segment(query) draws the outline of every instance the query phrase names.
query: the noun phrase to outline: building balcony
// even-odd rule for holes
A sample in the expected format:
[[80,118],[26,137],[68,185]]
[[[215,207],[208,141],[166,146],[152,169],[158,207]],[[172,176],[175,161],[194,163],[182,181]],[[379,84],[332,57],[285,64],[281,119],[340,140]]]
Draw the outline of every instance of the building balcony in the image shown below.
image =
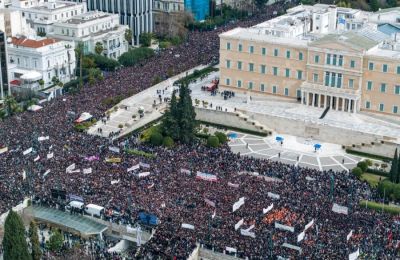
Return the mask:
[[328,95],[337,96],[345,98],[358,99],[361,97],[361,91],[360,89],[356,89],[340,88],[327,86],[320,84],[313,83],[307,82],[306,81],[301,84],[301,90],[303,91],[322,94]]

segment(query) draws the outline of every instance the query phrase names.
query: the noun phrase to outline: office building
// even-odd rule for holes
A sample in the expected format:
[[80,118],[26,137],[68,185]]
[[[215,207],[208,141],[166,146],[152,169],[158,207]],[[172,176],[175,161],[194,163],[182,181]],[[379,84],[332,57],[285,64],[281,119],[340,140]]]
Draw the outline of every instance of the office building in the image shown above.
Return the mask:
[[0,99],[4,99],[5,96],[9,93],[10,93],[8,75],[7,56],[7,52],[6,48],[7,48],[6,38],[6,34],[2,31],[0,31],[0,67],[1,71],[0,76]]
[[400,9],[382,10],[374,13],[322,4],[311,6],[298,6],[288,10],[286,14],[249,28],[236,28],[220,35],[220,58],[221,88],[263,95],[274,95],[296,100],[307,106],[333,109],[349,113],[364,111],[400,116],[400,42],[398,25],[400,14]]
[[209,14],[210,10],[210,0],[184,0],[184,6],[186,11],[192,13],[193,17],[196,21],[201,21],[206,19]]

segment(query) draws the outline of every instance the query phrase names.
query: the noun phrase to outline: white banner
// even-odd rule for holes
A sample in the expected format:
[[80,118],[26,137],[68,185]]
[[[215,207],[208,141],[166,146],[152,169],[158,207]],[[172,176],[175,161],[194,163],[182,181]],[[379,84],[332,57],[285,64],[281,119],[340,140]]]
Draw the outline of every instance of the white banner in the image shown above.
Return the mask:
[[150,168],[150,165],[146,163],[139,162],[140,167],[146,168]]
[[337,213],[342,214],[348,215],[348,208],[344,206],[341,206],[335,203],[334,202],[332,209],[332,211]]
[[254,238],[256,237],[254,232],[246,231],[248,230],[241,229],[241,235],[246,236],[248,236]]
[[292,245],[287,243],[283,243],[282,246],[288,248],[299,251],[301,254],[302,250],[300,247]]
[[280,224],[277,222],[275,222],[275,228],[283,230],[292,232],[293,234],[294,230],[294,227],[292,227]]
[[32,152],[33,150],[33,148],[31,147],[29,148],[23,152],[23,155],[26,155]]
[[38,137],[38,141],[40,142],[41,141],[49,140],[49,136],[41,136],[43,137]]
[[231,247],[227,247],[224,249],[230,253],[237,253],[237,249]]
[[280,195],[273,193],[269,192],[267,193],[268,197],[275,199],[280,199]]
[[238,188],[239,186],[239,184],[235,184],[230,182],[228,182],[228,186],[235,188]]
[[26,178],[26,172],[24,169],[22,173],[23,180],[27,179]]
[[196,179],[199,179],[207,181],[211,181],[213,182],[218,180],[216,175],[205,173],[197,171],[196,175]]
[[263,214],[265,214],[272,210],[274,205],[273,203],[265,209],[263,209]]
[[233,204],[233,211],[231,212],[235,212],[237,210],[245,203],[244,198],[245,197],[241,197],[238,201]]
[[141,177],[146,177],[150,175],[150,172],[142,172],[138,174],[138,177],[143,178]]
[[68,173],[72,172],[75,168],[75,163],[72,164],[66,168],[66,173]]
[[254,224],[249,227],[250,228],[244,229],[249,232],[250,231],[256,226]]
[[304,239],[305,235],[305,231],[301,232],[297,237],[297,243],[298,243]]
[[113,180],[111,181],[111,185],[116,184],[120,182],[119,178],[118,180]]
[[5,148],[0,148],[0,154],[2,154],[8,151],[8,147],[3,147]]
[[235,224],[235,230],[238,230],[240,227],[241,226],[243,225],[244,221],[243,217],[242,219]]
[[306,180],[309,181],[315,181],[315,178],[314,178],[307,176],[306,175]]
[[38,155],[34,160],[34,162],[36,162],[40,160],[40,155]]
[[54,152],[47,154],[47,159],[50,159],[54,157]]
[[50,173],[50,169],[49,169],[43,174],[43,178],[44,178]]
[[84,168],[83,170],[83,174],[91,174],[92,172],[92,168]]
[[190,170],[181,168],[180,171],[180,173],[183,173],[189,175],[191,174],[191,171]]
[[132,166],[132,167],[127,169],[127,172],[133,171],[139,169],[140,167],[140,165],[139,164]]
[[305,226],[304,231],[305,231],[311,227],[314,223],[314,219],[313,219]]
[[204,198],[204,200],[209,206],[216,207],[216,206],[215,202],[212,201],[206,198]]
[[184,228],[194,230],[195,228],[193,225],[185,223],[182,223],[181,227]]
[[347,236],[347,241],[349,241],[349,240],[352,236],[353,234],[353,230],[351,230]]
[[127,231],[125,232],[130,233],[134,233],[138,230],[136,228],[132,228],[132,227],[128,225],[127,227]]
[[109,150],[115,153],[120,153],[120,148],[113,146],[109,146]]
[[350,254],[349,256],[349,260],[356,260],[358,257],[360,253],[358,248],[356,252],[355,250],[355,252]]

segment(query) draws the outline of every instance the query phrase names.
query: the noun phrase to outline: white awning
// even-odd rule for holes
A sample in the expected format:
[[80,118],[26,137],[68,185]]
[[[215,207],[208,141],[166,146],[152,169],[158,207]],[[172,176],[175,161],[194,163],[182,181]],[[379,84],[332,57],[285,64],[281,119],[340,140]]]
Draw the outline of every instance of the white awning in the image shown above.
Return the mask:
[[41,74],[38,72],[35,71],[31,71],[27,73],[22,75],[21,78],[22,79],[28,81],[36,81],[42,79],[42,74]]

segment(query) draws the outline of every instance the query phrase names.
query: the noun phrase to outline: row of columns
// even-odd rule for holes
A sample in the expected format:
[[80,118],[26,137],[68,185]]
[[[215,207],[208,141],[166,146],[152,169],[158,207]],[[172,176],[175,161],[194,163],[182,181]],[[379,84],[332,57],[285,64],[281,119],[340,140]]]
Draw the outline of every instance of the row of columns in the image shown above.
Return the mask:
[[322,94],[314,93],[305,91],[301,91],[301,96],[302,104],[309,106],[322,108],[326,108],[328,105],[333,110],[354,113],[356,113],[357,109],[357,100],[355,99],[341,97],[337,96]]

